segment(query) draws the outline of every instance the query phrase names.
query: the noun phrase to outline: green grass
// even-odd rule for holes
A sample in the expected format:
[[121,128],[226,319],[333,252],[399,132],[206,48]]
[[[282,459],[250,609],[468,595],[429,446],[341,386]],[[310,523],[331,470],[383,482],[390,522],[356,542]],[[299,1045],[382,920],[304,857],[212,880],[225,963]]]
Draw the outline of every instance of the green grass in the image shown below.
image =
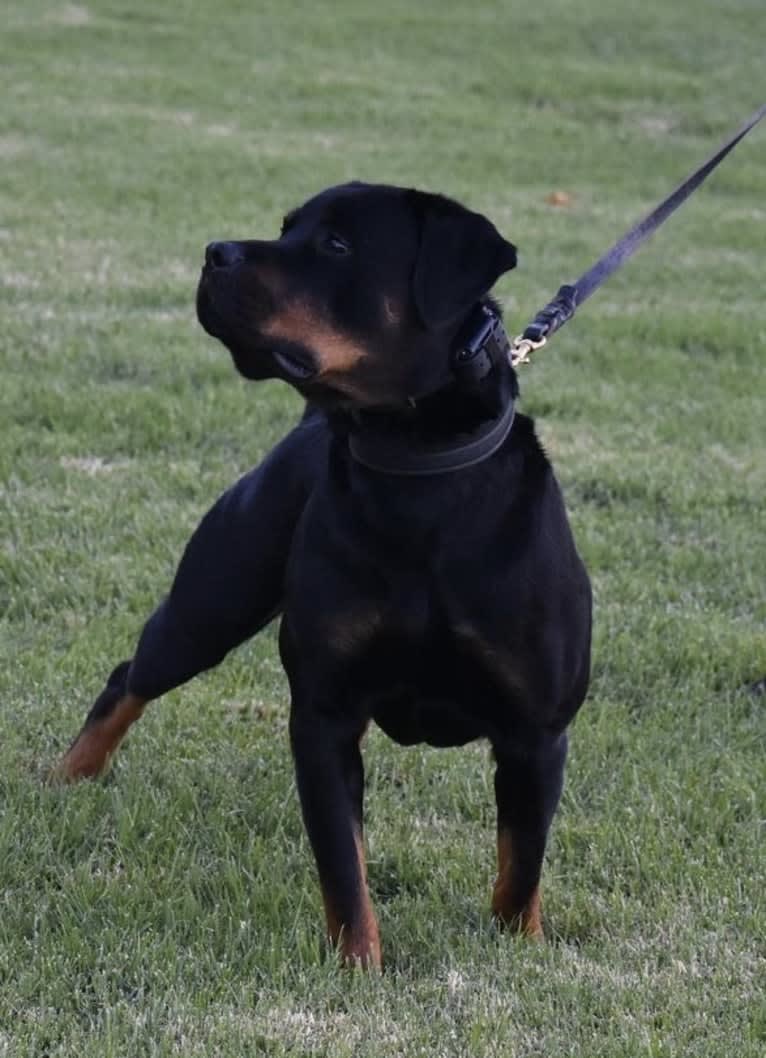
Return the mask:
[[[279,385],[248,386],[194,323],[193,293],[202,247],[212,237],[273,233],[283,212],[320,187],[352,177],[441,189],[488,213],[521,248],[521,268],[499,287],[511,321],[519,326],[712,149],[764,97],[763,0],[498,3],[287,3],[6,0],[0,53],[0,1057],[282,1055],[756,1058],[766,1051],[766,975],[764,702],[742,688],[766,672],[764,561],[766,303],[763,299],[766,129],[754,134],[640,256],[606,286],[523,375],[524,404],[556,462],[597,597],[593,692],[573,731],[567,790],[553,832],[544,878],[547,944],[538,948],[496,933],[487,910],[493,862],[492,768],[484,746],[457,752],[397,749],[376,733],[367,744],[370,874],[388,965],[382,977],[343,972],[325,954],[315,870],[300,821],[286,736],[287,692],[271,629],[210,674],[152,706],[104,782],[66,790],[47,788],[42,777],[73,734],[111,665],[129,654],[140,626],[168,583],[185,538],[217,494],[260,457],[298,414],[298,401]],[[554,189],[573,196],[568,209],[545,202]]]

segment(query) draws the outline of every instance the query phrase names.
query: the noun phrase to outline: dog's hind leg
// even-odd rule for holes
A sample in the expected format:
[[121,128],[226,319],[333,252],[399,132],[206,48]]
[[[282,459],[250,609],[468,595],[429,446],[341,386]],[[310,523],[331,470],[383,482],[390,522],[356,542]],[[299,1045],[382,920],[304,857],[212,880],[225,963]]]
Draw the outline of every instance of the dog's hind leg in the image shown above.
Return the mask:
[[540,878],[548,831],[561,794],[567,749],[567,735],[563,733],[557,736],[546,736],[543,742],[532,750],[494,746],[497,765],[495,785],[498,814],[497,842],[498,872],[493,892],[492,909],[500,923],[534,938],[542,938]]
[[260,464],[217,501],[188,542],[170,593],[144,626],[134,658],[116,667],[90,711],[79,734],[53,774],[68,781],[100,774],[130,726],[140,717],[147,703],[217,664],[234,648],[262,628],[281,611],[284,575],[296,524],[327,454],[327,432],[323,418],[306,417]]

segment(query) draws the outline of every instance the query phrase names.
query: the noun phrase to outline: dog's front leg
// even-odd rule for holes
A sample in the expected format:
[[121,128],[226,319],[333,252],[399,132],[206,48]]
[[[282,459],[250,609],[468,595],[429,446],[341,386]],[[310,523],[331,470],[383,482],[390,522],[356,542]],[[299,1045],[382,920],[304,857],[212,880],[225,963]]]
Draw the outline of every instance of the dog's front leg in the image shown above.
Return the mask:
[[54,772],[56,778],[71,780],[93,778],[102,772],[129,728],[142,715],[147,699],[129,692],[127,684],[130,662],[126,661],[116,667],[110,676],[105,687],[94,703],[79,734]]
[[345,963],[380,968],[381,957],[378,927],[368,892],[363,837],[363,796],[364,774],[359,742],[366,724],[336,725],[334,718],[297,708],[294,703],[291,715],[290,734],[303,817],[317,863],[330,941],[338,946]]
[[68,780],[94,777],[103,771],[131,724],[140,717],[146,704],[220,662],[228,652],[265,626],[281,609],[284,577],[295,528],[326,456],[328,437],[323,419],[307,416],[264,460],[221,497],[203,519],[188,542],[170,592],[144,626],[133,659],[116,667],[91,709],[80,732],[53,775]]
[[527,749],[514,745],[494,744],[497,765],[495,784],[498,816],[497,825],[497,846],[498,872],[492,899],[492,911],[501,923],[534,938],[542,938],[540,878],[548,831],[561,794],[567,749],[567,735],[563,733],[557,736],[546,735],[536,747]]

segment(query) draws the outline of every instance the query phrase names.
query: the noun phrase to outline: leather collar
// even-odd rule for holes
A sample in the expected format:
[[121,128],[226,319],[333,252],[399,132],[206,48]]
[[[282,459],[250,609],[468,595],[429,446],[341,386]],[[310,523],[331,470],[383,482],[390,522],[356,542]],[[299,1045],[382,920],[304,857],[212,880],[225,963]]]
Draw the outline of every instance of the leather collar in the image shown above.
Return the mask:
[[[349,452],[357,462],[375,471],[397,475],[415,476],[447,473],[474,466],[491,456],[504,442],[511,430],[515,413],[514,398],[510,396],[494,419],[483,422],[474,430],[442,444],[420,440],[408,433],[397,433],[359,412],[354,415],[355,427],[349,435]],[[480,384],[493,369],[509,362],[510,344],[497,308],[481,301],[473,309],[459,333],[450,358],[451,371],[459,385],[471,389]]]
[[390,434],[367,424],[349,434],[349,450],[355,461],[372,470],[395,475],[416,476],[448,473],[477,465],[497,451],[509,435],[515,416],[515,403],[511,398],[495,419],[481,424],[475,431],[462,435],[449,443],[437,444],[419,441],[408,436]]

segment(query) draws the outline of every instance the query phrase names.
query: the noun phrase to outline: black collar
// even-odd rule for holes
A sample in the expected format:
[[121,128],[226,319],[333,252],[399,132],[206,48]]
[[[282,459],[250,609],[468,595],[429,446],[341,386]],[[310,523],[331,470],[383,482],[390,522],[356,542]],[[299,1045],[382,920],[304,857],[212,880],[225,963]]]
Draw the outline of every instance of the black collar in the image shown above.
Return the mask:
[[349,450],[355,461],[372,470],[397,475],[415,476],[448,473],[476,465],[496,452],[509,435],[515,416],[515,403],[511,398],[494,420],[483,423],[474,431],[448,443],[436,444],[417,440],[410,437],[387,433],[365,424],[364,428],[353,431],[349,436]]
[[[452,440],[441,444],[420,440],[407,433],[393,433],[362,412],[354,414],[355,426],[349,436],[349,452],[357,462],[373,470],[389,474],[414,476],[446,473],[477,465],[497,451],[509,434],[514,420],[515,408],[513,398],[511,394],[495,418]],[[498,312],[488,305],[480,302],[474,309],[461,329],[450,359],[450,367],[458,385],[472,388],[481,384],[494,368],[502,370],[509,362],[510,344]]]

